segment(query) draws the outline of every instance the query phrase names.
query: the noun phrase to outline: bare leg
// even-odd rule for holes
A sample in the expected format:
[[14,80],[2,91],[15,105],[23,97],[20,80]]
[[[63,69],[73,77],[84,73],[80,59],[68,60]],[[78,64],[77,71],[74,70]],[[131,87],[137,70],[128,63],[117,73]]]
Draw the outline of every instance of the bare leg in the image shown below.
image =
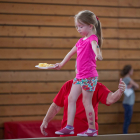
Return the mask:
[[76,102],[78,98],[82,91],[80,84],[73,84],[71,90],[71,91],[68,98],[68,118],[67,125],[69,125],[73,126],[74,119],[76,110]]
[[83,100],[83,104],[85,108],[87,118],[89,126],[89,128],[94,129],[95,129],[95,115],[92,103],[92,101],[93,93],[95,92],[91,91],[86,91],[83,89],[82,88]]

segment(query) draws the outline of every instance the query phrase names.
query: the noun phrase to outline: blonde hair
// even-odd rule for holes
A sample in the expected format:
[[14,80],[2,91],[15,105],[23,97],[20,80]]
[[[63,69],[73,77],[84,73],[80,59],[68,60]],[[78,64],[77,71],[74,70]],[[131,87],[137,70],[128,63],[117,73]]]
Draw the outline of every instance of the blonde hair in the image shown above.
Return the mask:
[[92,12],[88,10],[83,10],[85,11],[81,11],[76,15],[75,16],[75,21],[78,21],[80,24],[81,22],[86,24],[88,25],[92,24],[93,26],[94,24],[93,29],[95,29],[97,37],[98,37],[98,44],[101,49],[102,43],[102,36],[101,25],[100,21],[96,18],[96,15]]

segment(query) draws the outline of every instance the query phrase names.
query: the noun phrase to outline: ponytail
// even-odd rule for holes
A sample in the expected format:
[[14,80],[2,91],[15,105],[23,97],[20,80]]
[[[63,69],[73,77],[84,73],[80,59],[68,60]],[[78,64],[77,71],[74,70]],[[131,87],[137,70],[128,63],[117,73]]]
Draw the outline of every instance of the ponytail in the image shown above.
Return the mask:
[[102,44],[102,40],[103,42],[102,37],[101,24],[99,20],[97,18],[98,25],[96,27],[96,34],[98,38],[98,44],[101,50]]

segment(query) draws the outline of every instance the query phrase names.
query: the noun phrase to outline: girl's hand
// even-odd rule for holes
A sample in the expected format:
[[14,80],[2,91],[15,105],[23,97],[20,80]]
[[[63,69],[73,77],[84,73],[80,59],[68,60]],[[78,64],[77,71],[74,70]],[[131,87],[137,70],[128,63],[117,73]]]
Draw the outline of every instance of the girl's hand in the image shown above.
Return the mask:
[[98,59],[99,61],[103,60],[103,57],[102,56],[98,54],[98,56],[97,54],[95,58],[96,62]]
[[55,67],[54,69],[59,70],[60,70],[62,66],[61,63],[57,63],[56,62]]
[[45,136],[47,136],[47,132],[44,130],[47,128],[48,124],[47,122],[43,121],[40,127],[41,133]]
[[118,88],[122,91],[120,92],[124,92],[126,88],[126,83],[125,85],[124,80],[123,82],[121,77]]

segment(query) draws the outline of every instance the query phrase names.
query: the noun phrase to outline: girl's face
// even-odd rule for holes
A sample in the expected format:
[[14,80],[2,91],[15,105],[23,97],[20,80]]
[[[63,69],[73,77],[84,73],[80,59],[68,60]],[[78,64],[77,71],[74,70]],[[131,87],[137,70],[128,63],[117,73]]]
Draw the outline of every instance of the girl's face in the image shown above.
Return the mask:
[[132,74],[133,76],[133,70],[132,68],[129,72],[130,77]]
[[75,25],[78,32],[83,36],[87,36],[90,31],[92,30],[92,26],[91,25],[87,25],[87,24],[81,22],[75,21]]

